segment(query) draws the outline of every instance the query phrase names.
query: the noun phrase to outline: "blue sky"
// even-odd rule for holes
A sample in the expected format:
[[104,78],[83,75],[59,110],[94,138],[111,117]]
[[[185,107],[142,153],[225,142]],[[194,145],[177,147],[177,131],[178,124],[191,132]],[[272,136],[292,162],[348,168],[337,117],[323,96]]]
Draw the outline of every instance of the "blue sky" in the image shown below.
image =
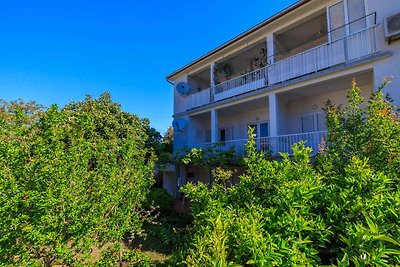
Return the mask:
[[165,1],[134,1],[120,0],[108,1],[60,0],[38,1],[0,0],[0,98],[8,100],[20,98],[27,100],[33,100],[46,106],[55,103],[62,106],[72,100],[82,100],[87,93],[97,98],[102,91],[112,92],[113,100],[121,104],[124,110],[150,119],[152,126],[163,133],[172,121],[172,86],[165,81],[165,76],[286,7],[297,1],[292,0],[214,1],[209,0]]

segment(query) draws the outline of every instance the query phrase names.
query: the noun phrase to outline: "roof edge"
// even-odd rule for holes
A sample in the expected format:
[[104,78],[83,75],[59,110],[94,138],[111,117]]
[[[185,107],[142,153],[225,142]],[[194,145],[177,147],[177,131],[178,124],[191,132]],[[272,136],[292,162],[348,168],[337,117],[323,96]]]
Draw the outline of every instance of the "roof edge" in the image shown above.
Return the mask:
[[252,33],[260,29],[281,17],[289,13],[312,0],[300,0],[295,3],[291,5],[283,10],[270,17],[246,31],[238,35],[202,56],[198,58],[181,68],[177,70],[166,76],[166,79],[169,80],[174,76],[179,73],[200,62],[213,55],[223,49],[238,41]]

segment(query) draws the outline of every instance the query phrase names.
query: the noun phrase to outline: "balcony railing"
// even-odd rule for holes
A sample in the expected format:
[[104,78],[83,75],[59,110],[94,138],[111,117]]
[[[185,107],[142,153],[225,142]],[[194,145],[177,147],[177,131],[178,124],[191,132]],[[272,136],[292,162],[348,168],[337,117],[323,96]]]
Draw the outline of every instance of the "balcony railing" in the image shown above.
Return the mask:
[[[306,146],[313,149],[312,155],[316,155],[319,150],[319,146],[325,139],[326,135],[326,131],[318,131],[320,132],[300,133],[298,134],[282,135],[274,137],[255,138],[257,148],[259,151],[263,151],[265,152],[270,151],[274,156],[278,156],[282,153],[287,153],[291,156],[293,153],[292,148],[293,144],[299,143],[300,141],[304,141]],[[218,149],[225,150],[234,149],[238,155],[244,156],[245,151],[245,147],[248,140],[246,139],[240,139],[238,140],[232,140],[220,142],[218,144]],[[204,143],[202,144],[197,144],[191,147],[196,148],[206,149],[212,146],[212,143]]]
[[286,81],[323,70],[337,65],[365,57],[373,54],[379,51],[376,40],[376,27],[375,25],[341,38],[313,48],[254,71],[193,94],[188,96],[188,110],[225,99]]

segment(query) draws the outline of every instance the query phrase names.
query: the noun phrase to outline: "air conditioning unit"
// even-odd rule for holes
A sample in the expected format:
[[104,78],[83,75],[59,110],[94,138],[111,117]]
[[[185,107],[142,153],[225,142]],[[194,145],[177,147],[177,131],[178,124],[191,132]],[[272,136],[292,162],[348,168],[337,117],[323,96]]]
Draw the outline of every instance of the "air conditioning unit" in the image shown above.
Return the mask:
[[400,13],[393,15],[385,18],[384,23],[385,34],[385,38],[390,41],[390,40],[397,39],[399,36],[400,38]]

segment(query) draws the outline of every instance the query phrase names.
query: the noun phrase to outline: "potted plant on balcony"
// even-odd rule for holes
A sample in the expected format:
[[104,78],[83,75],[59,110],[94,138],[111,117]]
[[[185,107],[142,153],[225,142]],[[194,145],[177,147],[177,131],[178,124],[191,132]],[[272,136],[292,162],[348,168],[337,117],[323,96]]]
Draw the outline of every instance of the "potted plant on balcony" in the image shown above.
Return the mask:
[[234,71],[232,67],[229,63],[220,63],[222,64],[218,64],[217,69],[218,73],[224,73],[226,80],[230,80],[234,74]]

